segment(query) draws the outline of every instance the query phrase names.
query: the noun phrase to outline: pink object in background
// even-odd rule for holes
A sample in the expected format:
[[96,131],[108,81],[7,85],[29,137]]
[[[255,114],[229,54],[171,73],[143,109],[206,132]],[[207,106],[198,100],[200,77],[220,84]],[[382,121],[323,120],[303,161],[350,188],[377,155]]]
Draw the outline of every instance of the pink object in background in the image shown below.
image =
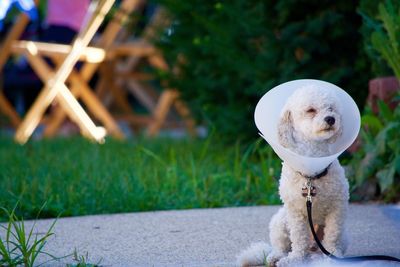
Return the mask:
[[367,101],[371,105],[373,112],[378,113],[378,109],[377,102],[378,99],[385,101],[393,110],[397,106],[398,102],[391,101],[393,97],[400,88],[400,84],[396,77],[392,77],[380,77],[369,81],[369,93]]
[[65,26],[70,28],[78,32],[81,26],[87,12],[88,7],[90,3],[90,0],[48,0],[47,7],[47,24],[50,25]]

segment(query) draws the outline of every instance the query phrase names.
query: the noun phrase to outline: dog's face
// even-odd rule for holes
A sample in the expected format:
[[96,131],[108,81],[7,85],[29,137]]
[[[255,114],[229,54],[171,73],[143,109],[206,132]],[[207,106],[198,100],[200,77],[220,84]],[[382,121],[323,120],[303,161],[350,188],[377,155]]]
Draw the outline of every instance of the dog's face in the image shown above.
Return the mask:
[[278,127],[278,133],[281,143],[286,147],[294,146],[293,143],[301,141],[313,142],[319,142],[323,141],[327,143],[333,143],[340,134],[342,129],[341,110],[339,100],[333,92],[327,89],[322,89],[314,87],[302,87],[294,92],[287,102],[283,110]]

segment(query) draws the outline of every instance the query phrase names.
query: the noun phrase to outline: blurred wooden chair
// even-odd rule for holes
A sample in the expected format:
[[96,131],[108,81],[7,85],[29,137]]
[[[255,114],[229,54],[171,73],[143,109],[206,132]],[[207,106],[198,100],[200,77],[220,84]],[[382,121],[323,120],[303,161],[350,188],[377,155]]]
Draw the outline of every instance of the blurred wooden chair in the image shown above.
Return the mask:
[[[29,138],[40,121],[45,111],[55,99],[65,111],[73,121],[77,123],[83,134],[101,143],[106,133],[104,127],[97,127],[78,102],[73,93],[79,87],[89,89],[85,87],[86,83],[81,80],[85,78],[85,66],[81,67],[80,76],[74,68],[75,64],[80,60],[86,61],[90,64],[97,64],[104,59],[105,55],[103,49],[89,48],[88,46],[101,24],[105,16],[111,8],[115,0],[99,0],[92,3],[89,9],[87,19],[85,25],[78,34],[72,45],[63,45],[25,41],[14,42],[12,49],[12,53],[24,54],[27,58],[30,65],[45,85],[16,131],[15,138],[18,143],[25,143]],[[124,136],[111,116],[93,94],[88,93],[84,102],[91,111],[104,123],[106,128],[113,134],[118,137]],[[43,56],[48,56],[55,62],[57,67],[54,70],[46,61]],[[71,81],[71,92],[66,84],[68,77]]]
[[[16,20],[16,22],[10,30],[4,39],[4,40],[0,46],[0,73],[2,73],[5,65],[7,61],[11,55],[11,48],[14,41],[19,39],[23,33],[30,20],[28,15],[24,13],[21,13]],[[20,117],[3,93],[3,92],[0,88],[0,111],[4,113],[9,119],[12,125],[17,128],[21,122],[21,118]]]
[[[91,46],[87,47],[80,60],[85,61],[79,72],[73,69],[69,78],[71,82],[71,90],[75,97],[81,99],[86,105],[93,115],[103,122],[108,131],[116,137],[120,139],[123,135],[115,121],[103,105],[98,99],[88,84],[90,80],[96,72],[101,64],[106,58],[108,50],[110,49],[121,30],[127,20],[129,15],[136,9],[140,8],[143,0],[123,0],[122,2],[101,35],[95,43],[95,47]],[[47,121],[44,136],[49,137],[55,135],[63,122],[66,118],[67,113],[59,107],[56,107]],[[66,55],[69,48],[67,45],[56,45],[52,44],[46,47],[40,47],[43,45],[38,42],[38,51],[43,55],[49,56],[55,63],[59,62],[62,57]],[[16,45],[15,50],[21,49],[21,45]]]
[[[106,64],[103,64],[100,81],[97,90],[98,95],[103,99],[111,97],[117,106],[121,108],[124,114],[122,118],[133,124],[147,127],[147,135],[152,136],[157,135],[162,127],[168,124],[175,124],[166,119],[173,107],[183,121],[188,132],[193,135],[195,131],[194,128],[194,121],[191,116],[189,110],[183,101],[179,99],[179,93],[175,88],[168,88],[166,81],[161,81],[161,92],[159,92],[150,85],[149,81],[154,80],[156,77],[140,70],[139,65],[144,64],[163,72],[169,71],[169,67],[162,54],[153,44],[159,30],[168,27],[170,21],[163,8],[158,7],[150,22],[148,23],[140,37],[130,41],[125,40],[119,44],[115,44],[108,52],[107,60]],[[149,111],[150,115],[141,115],[135,114],[127,100],[127,95],[128,92],[134,96],[142,106],[143,106]]]
[[[84,61],[83,67],[81,65],[80,71],[72,70],[71,74],[68,78],[71,83],[71,90],[76,98],[81,98],[90,112],[102,122],[103,122],[108,132],[118,138],[122,138],[123,134],[113,118],[95,95],[89,86],[88,83],[97,70],[100,64],[105,58],[107,49],[112,45],[127,17],[132,11],[140,6],[141,0],[124,0],[119,7],[113,16],[112,20],[108,23],[103,33],[97,42],[97,47],[86,47],[82,51],[81,56],[79,60]],[[52,59],[54,63],[59,64],[68,53],[70,49],[70,45],[49,44],[35,42],[37,53],[43,56],[46,56]],[[54,107],[52,115],[48,118],[44,132],[44,136],[52,136],[56,134],[61,124],[67,115],[65,111],[59,107]],[[24,42],[18,42],[12,49],[17,53],[26,52],[28,43]]]

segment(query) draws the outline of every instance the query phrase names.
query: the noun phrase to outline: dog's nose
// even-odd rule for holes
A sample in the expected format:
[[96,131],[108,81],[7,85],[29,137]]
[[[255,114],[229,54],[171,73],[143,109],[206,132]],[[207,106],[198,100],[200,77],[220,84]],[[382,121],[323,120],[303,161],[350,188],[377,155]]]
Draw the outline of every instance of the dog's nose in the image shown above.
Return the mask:
[[335,118],[331,116],[328,116],[324,118],[325,122],[329,125],[331,126],[334,125],[335,121]]

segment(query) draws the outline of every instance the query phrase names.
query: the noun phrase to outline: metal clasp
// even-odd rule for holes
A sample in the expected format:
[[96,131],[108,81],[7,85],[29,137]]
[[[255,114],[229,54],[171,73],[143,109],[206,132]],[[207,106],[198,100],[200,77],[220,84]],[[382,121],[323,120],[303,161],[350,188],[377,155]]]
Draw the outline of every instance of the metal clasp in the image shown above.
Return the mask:
[[312,202],[312,194],[311,196],[312,186],[311,179],[307,179],[306,188],[307,186],[307,195],[306,200],[310,202]]
[[305,198],[306,196],[306,200],[312,202],[312,196],[313,198],[316,194],[316,188],[312,185],[312,181],[311,178],[308,178],[306,183],[305,183],[303,188],[302,189],[302,194]]

